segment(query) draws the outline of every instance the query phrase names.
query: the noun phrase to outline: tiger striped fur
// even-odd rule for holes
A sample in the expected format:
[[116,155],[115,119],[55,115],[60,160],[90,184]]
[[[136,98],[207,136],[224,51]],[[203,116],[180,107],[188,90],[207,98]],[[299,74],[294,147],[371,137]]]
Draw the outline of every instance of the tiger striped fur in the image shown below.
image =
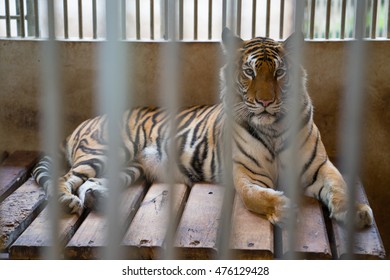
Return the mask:
[[[286,161],[286,152],[289,147],[285,137],[289,130],[289,124],[286,115],[292,102],[297,102],[300,109],[300,123],[298,137],[300,159],[297,162],[300,172],[301,184],[306,195],[317,198],[328,207],[332,217],[341,222],[346,222],[347,197],[346,185],[340,173],[329,160],[318,129],[313,120],[313,107],[306,88],[306,71],[301,67],[301,79],[299,83],[299,100],[290,100],[289,70],[293,64],[294,46],[292,37],[281,43],[268,38],[256,38],[244,41],[226,28],[223,33],[223,44],[233,39],[238,45],[233,54],[227,51],[227,55],[235,55],[238,59],[232,60],[235,80],[233,93],[234,111],[233,138],[233,177],[235,188],[248,210],[264,215],[272,224],[283,224],[290,210],[290,201],[282,192],[275,189]],[[82,122],[65,141],[65,154],[70,167],[69,171],[59,179],[59,203],[71,212],[80,213],[84,207],[92,208],[106,195],[105,166],[107,136],[106,132],[107,116],[101,116]],[[220,182],[223,155],[222,146],[225,115],[222,104],[192,107],[181,111],[177,116],[177,150],[176,181],[191,185],[195,182]],[[167,161],[168,131],[168,115],[162,108],[136,108],[125,112],[122,123],[123,155],[122,162],[125,167],[121,176],[123,185],[131,184],[140,177],[144,177],[152,181],[163,177],[164,166]],[[49,190],[53,185],[48,172],[49,158],[45,157],[35,168],[33,174],[38,184]],[[368,205],[357,204],[356,225],[362,227],[372,224],[372,212]],[[221,100],[227,95],[226,65],[221,70]]]

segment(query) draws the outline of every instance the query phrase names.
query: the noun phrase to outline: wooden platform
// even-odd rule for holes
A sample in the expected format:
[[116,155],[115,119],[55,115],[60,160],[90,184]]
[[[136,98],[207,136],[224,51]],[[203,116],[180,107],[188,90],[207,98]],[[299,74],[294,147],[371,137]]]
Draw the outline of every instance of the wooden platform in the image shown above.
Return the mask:
[[[149,186],[139,183],[126,189],[120,201],[118,221],[123,225],[121,247],[127,259],[159,259],[163,257],[166,246],[166,237],[169,215],[175,220],[176,232],[173,242],[178,259],[207,259],[218,258],[218,235],[224,190],[222,186],[207,184],[197,184],[190,188],[184,185],[176,185],[172,196],[168,186],[163,184],[153,184]],[[346,257],[345,240],[345,233],[340,225],[328,219],[321,206],[316,200],[307,198],[301,206],[298,215],[297,239],[293,252],[287,245],[288,235],[286,231],[274,227],[264,218],[245,209],[240,199],[236,195],[232,211],[230,245],[232,259],[281,259],[293,255],[303,259],[341,259]],[[0,257],[6,259],[39,259],[43,257],[43,250],[51,245],[49,232],[48,213],[44,193],[30,177],[30,171],[39,158],[39,153],[19,151],[9,155],[0,151],[0,239]],[[62,247],[62,257],[66,259],[99,259],[105,244],[105,233],[107,226],[104,215],[91,211],[80,216],[72,215],[65,215],[60,219],[58,240]],[[384,259],[385,252],[376,224],[371,227],[357,232],[355,240],[355,257],[361,259]],[[362,184],[358,184],[359,200],[367,201]]]

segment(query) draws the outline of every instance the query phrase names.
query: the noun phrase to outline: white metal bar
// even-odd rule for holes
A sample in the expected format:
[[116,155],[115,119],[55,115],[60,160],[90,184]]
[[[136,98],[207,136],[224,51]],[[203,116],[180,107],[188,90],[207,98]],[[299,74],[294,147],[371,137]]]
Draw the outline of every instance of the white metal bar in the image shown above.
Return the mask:
[[109,193],[105,207],[105,212],[107,223],[106,242],[107,246],[102,253],[103,258],[108,259],[118,259],[123,257],[120,245],[121,239],[121,224],[119,224],[118,215],[119,210],[117,206],[121,195],[120,170],[122,170],[122,165],[120,160],[120,151],[122,146],[121,135],[121,121],[123,113],[125,109],[127,91],[126,86],[127,75],[126,70],[127,61],[125,45],[121,42],[120,17],[121,0],[106,1],[106,40],[101,46],[99,50],[99,103],[101,112],[107,114],[107,126],[108,144],[106,166],[109,189]]
[[9,0],[5,0],[5,6],[6,22],[6,35],[9,39],[11,36],[11,22],[10,9],[10,5]]
[[43,255],[45,259],[58,259],[60,256],[60,246],[58,242],[58,220],[60,210],[57,199],[58,195],[57,185],[59,174],[60,160],[58,156],[58,144],[62,138],[62,124],[61,119],[62,111],[60,106],[62,94],[61,77],[60,73],[58,44],[55,38],[55,16],[54,1],[47,0],[48,35],[48,39],[42,42],[42,69],[41,67],[42,87],[41,103],[43,114],[42,122],[43,132],[42,130],[43,138],[42,147],[44,152],[52,158],[52,165],[50,168],[50,173],[53,184],[52,189],[52,196],[48,203],[51,245],[45,250]]
[[280,21],[279,25],[280,23],[279,30],[279,39],[283,39],[284,33],[284,18],[285,4],[285,0],[281,0],[280,3]]
[[79,33],[79,39],[83,39],[83,13],[82,4],[82,0],[78,0],[78,17]]
[[311,6],[310,21],[310,39],[314,39],[314,35],[315,19],[315,14],[316,0],[312,0],[311,2]]
[[361,157],[361,144],[360,140],[362,135],[362,128],[361,123],[362,115],[362,108],[365,98],[364,87],[365,89],[364,67],[366,59],[365,50],[365,45],[363,41],[365,30],[365,1],[357,1],[356,8],[355,35],[355,40],[350,43],[349,53],[351,54],[347,62],[346,81],[347,86],[344,98],[343,106],[344,110],[341,119],[341,124],[339,132],[339,141],[341,152],[341,164],[342,170],[345,175],[346,182],[348,187],[349,200],[346,229],[347,227],[347,246],[348,250],[347,259],[353,259],[353,246],[355,238],[354,233],[354,224],[356,211],[355,207],[356,195],[355,181],[358,173]]
[[271,5],[271,1],[269,0],[267,0],[266,13],[266,35],[264,36],[269,37],[270,35],[270,21]]
[[372,13],[371,30],[371,39],[375,39],[376,37],[376,32],[377,20],[378,2],[377,0],[372,0]]
[[327,0],[326,15],[326,20],[325,35],[325,39],[329,39],[330,27],[331,8],[331,1],[333,0]]
[[63,7],[64,23],[64,35],[65,39],[68,39],[69,37],[68,19],[68,2],[67,0],[63,0]]
[[345,31],[346,15],[346,8],[347,0],[342,0],[341,18],[341,26],[340,35],[340,39],[344,39],[345,37]]
[[166,141],[168,159],[167,165],[166,165],[164,182],[168,184],[169,188],[168,192],[169,196],[170,207],[167,229],[163,259],[175,259],[174,242],[175,231],[176,232],[173,207],[175,176],[175,169],[177,165],[176,161],[177,157],[176,135],[177,129],[177,121],[176,117],[178,113],[178,109],[179,105],[178,100],[178,85],[179,81],[178,76],[178,56],[179,48],[176,39],[176,0],[168,0],[167,4],[168,10],[168,21],[166,22],[169,36],[167,39],[168,41],[164,44],[161,55],[163,68],[161,84],[162,84],[161,98],[160,102],[164,108],[166,108],[168,116],[168,131]]
[[252,38],[256,37],[256,16],[257,4],[257,0],[252,0]]

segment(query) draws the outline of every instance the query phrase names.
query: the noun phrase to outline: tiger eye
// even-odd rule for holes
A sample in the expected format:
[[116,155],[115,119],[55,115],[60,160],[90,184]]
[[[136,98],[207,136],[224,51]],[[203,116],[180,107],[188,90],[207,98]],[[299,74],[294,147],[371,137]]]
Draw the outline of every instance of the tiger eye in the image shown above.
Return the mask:
[[280,77],[284,75],[285,74],[285,70],[283,69],[278,69],[275,74],[277,76],[275,77]]
[[244,70],[245,74],[251,77],[254,77],[254,73],[255,74],[253,70],[249,68],[248,68]]

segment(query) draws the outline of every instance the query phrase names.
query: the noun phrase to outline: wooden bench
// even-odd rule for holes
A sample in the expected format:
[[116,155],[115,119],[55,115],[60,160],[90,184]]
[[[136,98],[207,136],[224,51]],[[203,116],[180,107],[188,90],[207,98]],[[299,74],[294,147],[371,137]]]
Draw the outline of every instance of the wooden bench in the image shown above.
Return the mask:
[[[149,186],[139,183],[125,190],[121,198],[119,215],[118,219],[123,226],[123,236],[121,247],[127,259],[162,259],[165,248],[168,219],[170,213],[176,221],[176,234],[173,240],[178,259],[210,259],[218,257],[217,241],[224,190],[221,186],[209,184],[197,184],[190,188],[184,185],[176,185],[173,196],[169,194],[169,186],[162,184],[153,184]],[[302,259],[342,259],[346,257],[345,234],[341,226],[330,220],[320,204],[314,199],[304,198],[298,214],[297,239],[293,253],[287,245],[288,233],[284,230],[273,227],[266,219],[245,209],[240,199],[236,195],[232,211],[230,245],[232,259],[279,259],[287,257],[292,253]],[[51,246],[45,196],[43,190],[39,188],[30,176],[31,169],[40,157],[38,152],[17,151],[9,155],[0,152],[1,163],[0,170],[0,257],[4,259],[40,259],[44,248]],[[80,216],[72,215],[63,215],[59,221],[59,241],[62,246],[62,257],[66,259],[99,259],[104,248],[106,223],[104,215],[94,212],[86,213]],[[384,259],[385,251],[376,224],[371,227],[355,233],[354,258],[365,259]],[[358,183],[359,198],[362,202],[367,200],[362,184]],[[169,201],[173,197],[173,205]]]

